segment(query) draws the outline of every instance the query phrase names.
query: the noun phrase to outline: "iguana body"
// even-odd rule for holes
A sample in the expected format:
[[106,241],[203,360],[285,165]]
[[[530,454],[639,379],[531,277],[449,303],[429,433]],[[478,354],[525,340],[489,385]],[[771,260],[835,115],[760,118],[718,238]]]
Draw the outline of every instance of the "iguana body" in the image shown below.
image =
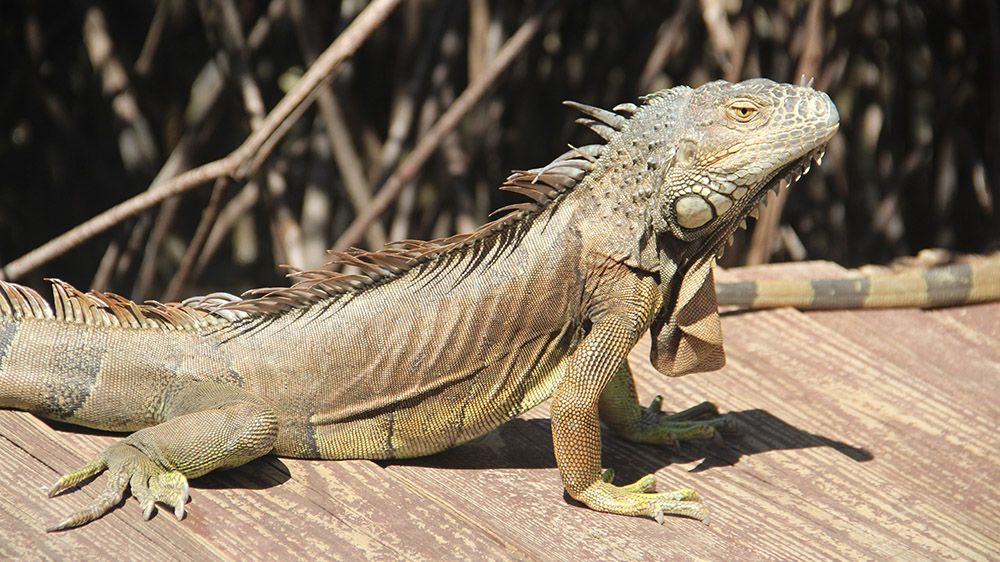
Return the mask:
[[173,305],[137,305],[115,295],[81,292],[55,281],[54,312],[34,291],[6,283],[0,288],[0,404],[85,426],[133,433],[86,467],[63,477],[53,490],[55,494],[107,468],[107,490],[91,505],[53,528],[78,526],[111,510],[129,486],[149,517],[157,502],[172,506],[180,518],[187,495],[186,479],[241,464],[267,453],[304,458],[397,458],[430,454],[480,436],[550,396],[555,457],[568,493],[596,510],[661,519],[665,513],[704,518],[704,507],[691,489],[655,494],[651,475],[630,486],[614,486],[602,477],[599,418],[629,440],[665,443],[711,435],[728,424],[707,404],[673,416],[639,408],[625,356],[646,329],[653,330],[652,363],[667,376],[719,368],[725,363],[711,270],[715,256],[747,215],[787,178],[798,179],[837,129],[839,116],[827,96],[808,87],[754,80],[738,84],[715,82],[694,90],[683,86],[648,96],[641,107],[625,103],[613,112],[577,105],[589,118],[581,119],[608,142],[571,150],[544,168],[512,174],[505,188],[527,195],[534,201],[512,206],[508,215],[469,234],[431,242],[407,242],[376,253],[353,251],[335,255],[335,263],[359,266],[360,275],[299,271],[297,285],[238,297],[216,294]]

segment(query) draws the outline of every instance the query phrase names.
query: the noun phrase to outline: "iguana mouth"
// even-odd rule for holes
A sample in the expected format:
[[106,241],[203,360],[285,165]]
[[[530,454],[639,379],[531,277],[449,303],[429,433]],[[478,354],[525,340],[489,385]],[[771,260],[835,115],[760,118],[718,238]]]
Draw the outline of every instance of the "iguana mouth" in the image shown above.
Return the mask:
[[724,228],[719,230],[717,235],[713,237],[711,244],[717,257],[721,258],[726,246],[732,245],[737,228],[746,230],[748,226],[747,218],[758,219],[760,211],[766,206],[768,192],[780,193],[781,189],[786,188],[796,183],[811,170],[812,164],[821,165],[826,151],[825,143],[805,155],[780,168],[751,195],[745,198],[737,213],[733,213],[735,217],[740,217],[740,223],[732,222]]

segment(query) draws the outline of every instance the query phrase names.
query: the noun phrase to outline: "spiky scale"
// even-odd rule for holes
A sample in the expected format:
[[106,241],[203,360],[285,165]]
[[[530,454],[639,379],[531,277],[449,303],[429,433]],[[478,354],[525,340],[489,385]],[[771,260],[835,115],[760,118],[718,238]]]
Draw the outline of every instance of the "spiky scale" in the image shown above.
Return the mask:
[[606,141],[609,141],[613,137],[617,130],[610,126],[602,122],[593,119],[585,118],[579,118],[574,121],[579,124],[587,127],[593,131],[596,134]]
[[607,125],[616,130],[621,130],[627,121],[627,118],[616,113],[599,108],[568,100],[563,102],[564,105],[575,109],[599,122]]

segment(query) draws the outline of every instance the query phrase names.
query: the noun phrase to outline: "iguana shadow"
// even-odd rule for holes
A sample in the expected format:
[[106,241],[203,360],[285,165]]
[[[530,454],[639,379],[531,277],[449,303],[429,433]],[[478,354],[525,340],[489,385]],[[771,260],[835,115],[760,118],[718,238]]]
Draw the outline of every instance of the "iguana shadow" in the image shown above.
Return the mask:
[[[602,450],[604,466],[615,467],[618,482],[631,481],[675,463],[701,462],[690,471],[696,472],[737,464],[742,457],[771,451],[829,447],[858,462],[865,462],[875,458],[866,449],[853,446],[834,439],[804,431],[763,410],[754,409],[726,414],[737,420],[741,430],[739,434],[726,437],[723,442],[706,441],[681,443],[677,446],[657,446],[626,442],[605,429]],[[550,419],[516,419],[510,421],[483,437],[450,450],[420,458],[377,462],[382,466],[401,465],[455,469],[552,468],[556,466],[552,448]],[[226,488],[265,489],[282,484],[291,478],[290,469],[278,457],[267,455],[237,468],[209,474],[191,481],[192,489],[221,489]],[[106,432],[49,420],[43,420],[57,431],[121,438],[121,434]]]
[[[868,450],[802,430],[764,410],[753,409],[727,413],[738,422],[741,430],[739,434],[725,437],[723,441],[684,442],[677,446],[656,446],[626,442],[605,429],[602,450],[603,465],[617,469],[616,481],[627,482],[675,463],[701,462],[691,471],[696,472],[737,464],[742,457],[771,451],[829,447],[858,462],[865,462],[875,458]],[[482,438],[436,455],[408,460],[380,461],[381,465],[403,465],[457,469],[551,468],[556,466],[552,449],[550,419],[517,419],[509,422]]]

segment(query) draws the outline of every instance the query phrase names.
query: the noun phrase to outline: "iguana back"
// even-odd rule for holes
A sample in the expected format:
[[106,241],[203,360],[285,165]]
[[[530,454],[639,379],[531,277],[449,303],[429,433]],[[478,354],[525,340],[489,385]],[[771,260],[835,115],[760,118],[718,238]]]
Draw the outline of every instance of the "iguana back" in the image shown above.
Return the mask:
[[572,349],[582,327],[584,290],[578,241],[539,234],[543,228],[565,233],[569,217],[552,207],[528,224],[515,226],[526,230],[520,243],[503,243],[489,238],[472,243],[485,246],[477,259],[476,252],[453,247],[454,261],[428,261],[386,281],[328,303],[322,301],[305,310],[282,314],[219,331],[208,336],[221,341],[219,351],[232,357],[233,368],[244,375],[245,387],[269,400],[279,412],[280,430],[274,451],[283,455],[328,459],[413,457],[439,451],[482,435],[548,397],[556,387],[558,362]]

